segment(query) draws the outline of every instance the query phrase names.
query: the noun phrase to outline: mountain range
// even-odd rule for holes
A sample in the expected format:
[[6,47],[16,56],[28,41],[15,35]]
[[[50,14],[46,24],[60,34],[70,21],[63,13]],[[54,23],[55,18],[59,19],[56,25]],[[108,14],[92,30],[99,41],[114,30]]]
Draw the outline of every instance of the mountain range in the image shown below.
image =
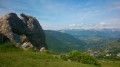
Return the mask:
[[90,48],[94,50],[99,50],[110,49],[114,49],[109,47],[110,46],[116,48],[119,46],[120,46],[119,42],[120,38],[120,30],[107,29],[97,30],[89,30],[73,29],[71,30],[60,30],[56,31],[50,30],[45,30],[46,38],[46,40],[48,44],[49,49],[54,51],[61,52],[68,52],[72,50],[88,51],[86,50],[89,48]]
[[69,29],[67,30],[58,30],[61,32],[67,33],[72,35],[78,38],[79,37],[98,37],[96,36],[103,37],[116,38],[120,38],[120,30],[118,29],[91,29],[87,30],[83,29]]

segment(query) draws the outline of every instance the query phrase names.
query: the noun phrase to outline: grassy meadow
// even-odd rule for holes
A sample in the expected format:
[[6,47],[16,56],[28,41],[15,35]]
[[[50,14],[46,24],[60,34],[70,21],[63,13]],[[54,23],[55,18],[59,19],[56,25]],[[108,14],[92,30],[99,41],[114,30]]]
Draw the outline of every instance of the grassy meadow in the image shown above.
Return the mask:
[[98,66],[90,64],[86,64],[75,62],[71,62],[65,61],[60,58],[56,57],[53,56],[56,54],[44,52],[36,52],[32,50],[24,51],[21,49],[19,49],[15,47],[12,45],[0,45],[0,67],[120,67],[120,61],[113,61],[115,62],[111,61],[107,61],[101,60],[98,62],[101,63],[101,66]]

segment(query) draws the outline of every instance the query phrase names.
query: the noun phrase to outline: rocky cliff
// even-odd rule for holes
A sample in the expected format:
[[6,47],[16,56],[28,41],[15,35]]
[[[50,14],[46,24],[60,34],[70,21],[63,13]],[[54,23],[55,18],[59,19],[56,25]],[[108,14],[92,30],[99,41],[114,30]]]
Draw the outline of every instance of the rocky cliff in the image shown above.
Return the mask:
[[[36,49],[37,50],[42,49],[40,48],[45,47],[47,50],[47,43],[46,45],[45,35],[43,30],[37,19],[35,17],[24,14],[20,14],[20,17],[18,17],[16,13],[9,13],[1,17],[0,18],[0,34],[4,35],[6,37],[18,47],[22,46],[19,44],[23,44],[27,42],[31,43]],[[21,40],[22,42],[22,43],[19,41],[17,40]],[[19,38],[16,38],[16,34],[17,36]],[[0,39],[4,39],[1,37],[0,37]],[[3,41],[5,40],[1,40]]]

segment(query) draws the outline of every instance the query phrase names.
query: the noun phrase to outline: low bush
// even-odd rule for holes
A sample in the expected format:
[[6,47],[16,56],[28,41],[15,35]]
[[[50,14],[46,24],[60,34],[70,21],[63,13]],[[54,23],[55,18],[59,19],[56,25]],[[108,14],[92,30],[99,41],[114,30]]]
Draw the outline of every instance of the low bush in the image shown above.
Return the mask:
[[93,57],[86,53],[77,51],[78,50],[74,50],[65,55],[61,55],[61,58],[64,60],[69,59],[69,60],[83,63],[88,64],[92,64],[97,65],[98,64],[97,59]]

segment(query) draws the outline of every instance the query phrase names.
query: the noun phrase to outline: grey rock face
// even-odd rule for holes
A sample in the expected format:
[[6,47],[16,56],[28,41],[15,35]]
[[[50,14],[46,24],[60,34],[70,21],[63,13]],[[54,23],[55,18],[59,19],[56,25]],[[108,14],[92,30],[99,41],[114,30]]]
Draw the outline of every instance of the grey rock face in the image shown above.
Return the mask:
[[20,35],[18,36],[22,39],[20,40],[24,42],[22,43],[26,42],[29,42],[38,50],[43,47],[45,47],[47,50],[47,45],[45,41],[46,41],[45,39],[45,35],[43,30],[41,26],[36,18],[28,15],[22,14],[19,15],[22,17],[18,17],[15,13],[9,13],[1,17],[0,18],[0,34],[2,34],[7,37],[10,41],[16,44],[16,46],[20,46],[21,45],[17,45],[20,43],[16,40],[15,36],[16,37],[14,34]]

